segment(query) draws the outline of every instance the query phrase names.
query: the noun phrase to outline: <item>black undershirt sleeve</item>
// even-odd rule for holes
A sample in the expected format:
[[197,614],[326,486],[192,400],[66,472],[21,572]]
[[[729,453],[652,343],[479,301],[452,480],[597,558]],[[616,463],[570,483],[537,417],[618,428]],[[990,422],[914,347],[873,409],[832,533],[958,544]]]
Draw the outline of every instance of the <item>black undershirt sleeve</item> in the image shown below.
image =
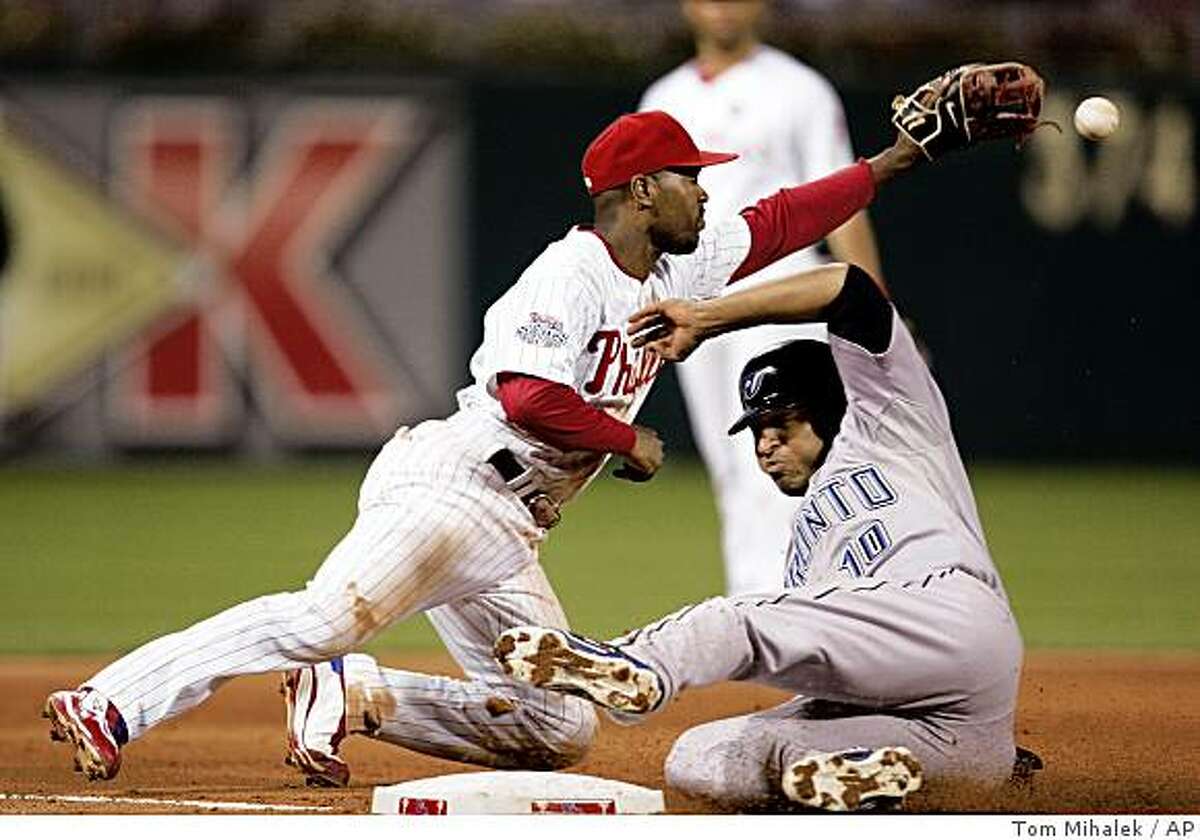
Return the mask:
[[825,307],[823,315],[828,325],[829,332],[855,344],[874,354],[884,353],[891,344],[893,320],[893,307],[868,274],[858,266],[850,265],[843,287],[837,296]]

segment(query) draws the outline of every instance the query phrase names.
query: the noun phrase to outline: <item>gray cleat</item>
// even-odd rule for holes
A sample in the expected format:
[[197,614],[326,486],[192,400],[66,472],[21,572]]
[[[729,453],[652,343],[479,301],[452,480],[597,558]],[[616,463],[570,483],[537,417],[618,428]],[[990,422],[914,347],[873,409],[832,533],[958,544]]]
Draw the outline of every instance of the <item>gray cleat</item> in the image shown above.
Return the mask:
[[661,702],[664,694],[660,678],[653,669],[614,646],[559,629],[526,626],[509,629],[497,638],[493,652],[505,673],[516,679],[544,689],[582,697],[604,708],[618,712],[642,714],[654,711]]
[[872,751],[867,749],[825,753],[814,753],[795,763],[784,771],[781,782],[784,793],[791,800],[807,807],[829,811],[852,811],[894,807],[902,804],[906,796],[921,787],[923,776],[921,765],[908,749],[901,747],[886,747]]

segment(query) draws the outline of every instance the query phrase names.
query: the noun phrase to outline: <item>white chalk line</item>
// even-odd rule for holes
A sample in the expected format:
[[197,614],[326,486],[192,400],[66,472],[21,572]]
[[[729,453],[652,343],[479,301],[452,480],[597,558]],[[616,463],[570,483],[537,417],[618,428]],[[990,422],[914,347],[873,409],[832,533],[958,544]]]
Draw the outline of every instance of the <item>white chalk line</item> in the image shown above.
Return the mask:
[[73,804],[122,804],[152,806],[187,807],[221,811],[276,812],[325,812],[335,810],[331,807],[273,804],[242,802],[229,802],[205,800],[184,800],[141,797],[128,797],[93,795],[59,795],[13,794],[0,793],[0,801],[30,801],[53,802]]

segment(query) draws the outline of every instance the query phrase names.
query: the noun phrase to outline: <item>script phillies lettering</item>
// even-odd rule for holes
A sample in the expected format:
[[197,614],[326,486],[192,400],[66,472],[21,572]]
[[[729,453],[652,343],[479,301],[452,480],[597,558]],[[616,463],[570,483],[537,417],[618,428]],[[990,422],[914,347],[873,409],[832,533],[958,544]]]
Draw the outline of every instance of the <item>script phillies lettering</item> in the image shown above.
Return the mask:
[[588,352],[600,355],[593,377],[584,386],[585,393],[593,396],[605,391],[608,378],[613,373],[611,385],[607,385],[607,394],[611,396],[628,396],[633,394],[642,386],[653,382],[664,361],[653,351],[648,348],[632,349],[625,340],[622,332],[618,330],[599,330],[592,337],[587,346]]

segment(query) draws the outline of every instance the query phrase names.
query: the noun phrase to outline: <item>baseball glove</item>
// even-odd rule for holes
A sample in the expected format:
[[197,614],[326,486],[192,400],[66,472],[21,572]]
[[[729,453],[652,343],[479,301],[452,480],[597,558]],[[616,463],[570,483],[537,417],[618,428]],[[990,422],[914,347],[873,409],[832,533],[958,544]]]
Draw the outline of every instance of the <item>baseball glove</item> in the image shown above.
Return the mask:
[[1039,119],[1045,88],[1044,81],[1033,68],[1018,62],[991,63],[969,63],[953,69],[922,85],[908,97],[898,96],[892,102],[892,121],[899,130],[920,147],[928,159],[933,160],[948,152],[982,141],[1003,138],[1014,138],[1019,146],[1042,123]]

